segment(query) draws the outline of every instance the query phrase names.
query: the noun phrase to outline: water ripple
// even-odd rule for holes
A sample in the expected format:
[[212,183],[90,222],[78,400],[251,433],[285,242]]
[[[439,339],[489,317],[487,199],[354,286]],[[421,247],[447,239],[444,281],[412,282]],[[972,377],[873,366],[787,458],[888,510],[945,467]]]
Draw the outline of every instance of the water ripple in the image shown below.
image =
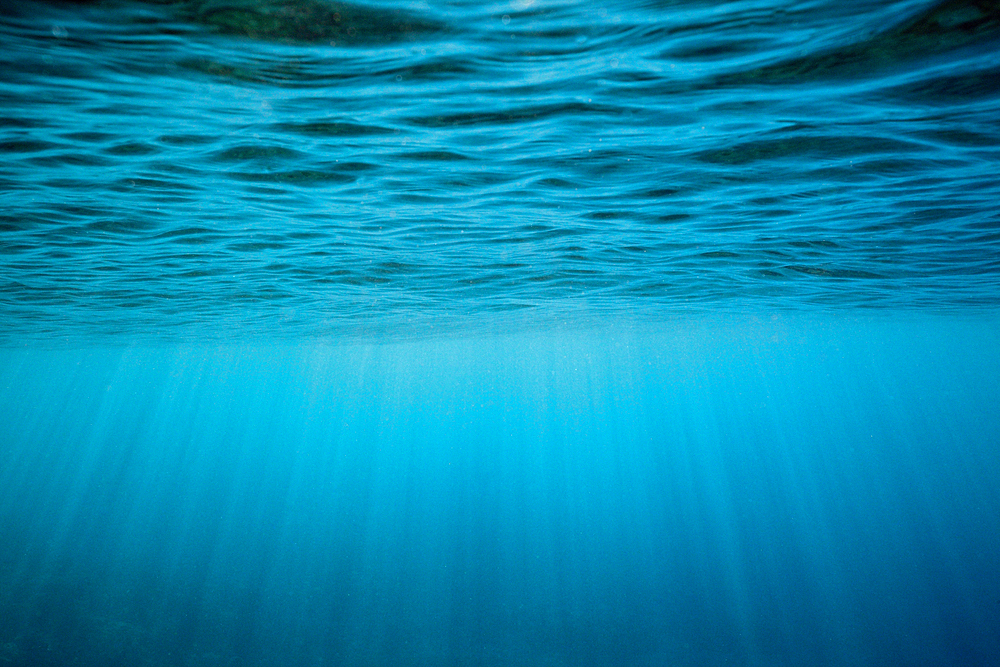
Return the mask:
[[345,5],[317,0],[241,0],[236,2],[21,4],[0,10],[0,155],[0,338],[8,344],[24,338],[318,336],[516,326],[605,318],[661,318],[700,309],[995,309],[1000,291],[1000,240],[996,47],[1000,34],[997,3],[954,0],[791,4],[770,0],[715,3],[622,1],[601,7],[573,1]]

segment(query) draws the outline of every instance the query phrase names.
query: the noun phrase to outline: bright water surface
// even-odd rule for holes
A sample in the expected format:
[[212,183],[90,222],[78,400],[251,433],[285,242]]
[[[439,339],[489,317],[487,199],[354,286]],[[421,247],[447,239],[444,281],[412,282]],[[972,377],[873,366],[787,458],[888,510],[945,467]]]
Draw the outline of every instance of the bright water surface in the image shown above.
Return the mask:
[[1000,347],[1000,2],[849,1],[378,2],[349,6],[309,0],[178,0],[174,2],[0,2],[0,667],[123,666],[790,666],[993,666],[1000,651]]
[[[218,32],[258,32],[211,8],[252,3],[42,5],[7,3],[2,26],[0,122],[3,254],[0,300],[5,339],[102,336],[214,338],[322,335],[479,324],[504,327],[503,312],[544,321],[724,309],[993,308],[1000,292],[1000,177],[1000,9],[995,2],[540,2],[405,4],[409,30],[363,24],[351,40],[338,29],[315,30],[291,10],[272,9],[267,40]],[[366,12],[399,18],[391,7],[372,6]]]

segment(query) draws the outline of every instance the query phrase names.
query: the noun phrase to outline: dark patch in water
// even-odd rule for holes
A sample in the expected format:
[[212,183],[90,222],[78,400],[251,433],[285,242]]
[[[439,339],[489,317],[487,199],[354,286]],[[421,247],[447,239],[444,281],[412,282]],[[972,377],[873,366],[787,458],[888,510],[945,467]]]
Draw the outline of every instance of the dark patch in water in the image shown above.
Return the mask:
[[441,30],[442,26],[425,18],[416,16],[398,9],[371,8],[339,2],[327,2],[323,0],[235,0],[223,2],[210,1],[185,2],[180,12],[185,18],[223,34],[263,40],[308,43],[329,43],[333,45],[368,44],[379,44],[417,39],[419,36]]
[[748,71],[722,77],[717,83],[725,84],[806,82],[831,77],[850,77],[867,76],[876,71],[895,66],[911,60],[940,54],[977,43],[985,43],[1000,38],[1000,3],[996,0],[946,0],[918,15],[866,40],[827,52],[807,55]]

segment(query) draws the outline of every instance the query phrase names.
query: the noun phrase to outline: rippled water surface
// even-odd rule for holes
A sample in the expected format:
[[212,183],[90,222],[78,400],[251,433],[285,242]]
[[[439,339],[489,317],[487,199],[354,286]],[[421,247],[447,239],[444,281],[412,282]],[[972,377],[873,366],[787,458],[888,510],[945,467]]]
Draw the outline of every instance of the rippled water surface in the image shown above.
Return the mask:
[[1000,8],[995,1],[898,2],[654,1],[382,2],[351,6],[312,2],[189,2],[1,3],[0,27],[0,309],[4,339],[301,336],[518,326],[514,323],[618,318],[655,319],[692,311],[909,309],[980,310],[996,306],[1000,274],[1000,113]]

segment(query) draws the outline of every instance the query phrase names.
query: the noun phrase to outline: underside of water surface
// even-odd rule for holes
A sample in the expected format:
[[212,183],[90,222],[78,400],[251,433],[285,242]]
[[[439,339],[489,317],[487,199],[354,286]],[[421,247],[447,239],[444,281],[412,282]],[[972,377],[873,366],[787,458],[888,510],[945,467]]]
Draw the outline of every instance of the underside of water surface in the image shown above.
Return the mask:
[[102,338],[195,340],[407,335],[466,328],[480,331],[624,317],[661,319],[689,313],[834,310],[993,311],[998,299],[997,48],[1000,29],[995,2],[622,2],[606,5],[525,0],[508,4],[245,1],[6,3],[3,10],[0,199],[0,311],[5,341]]

